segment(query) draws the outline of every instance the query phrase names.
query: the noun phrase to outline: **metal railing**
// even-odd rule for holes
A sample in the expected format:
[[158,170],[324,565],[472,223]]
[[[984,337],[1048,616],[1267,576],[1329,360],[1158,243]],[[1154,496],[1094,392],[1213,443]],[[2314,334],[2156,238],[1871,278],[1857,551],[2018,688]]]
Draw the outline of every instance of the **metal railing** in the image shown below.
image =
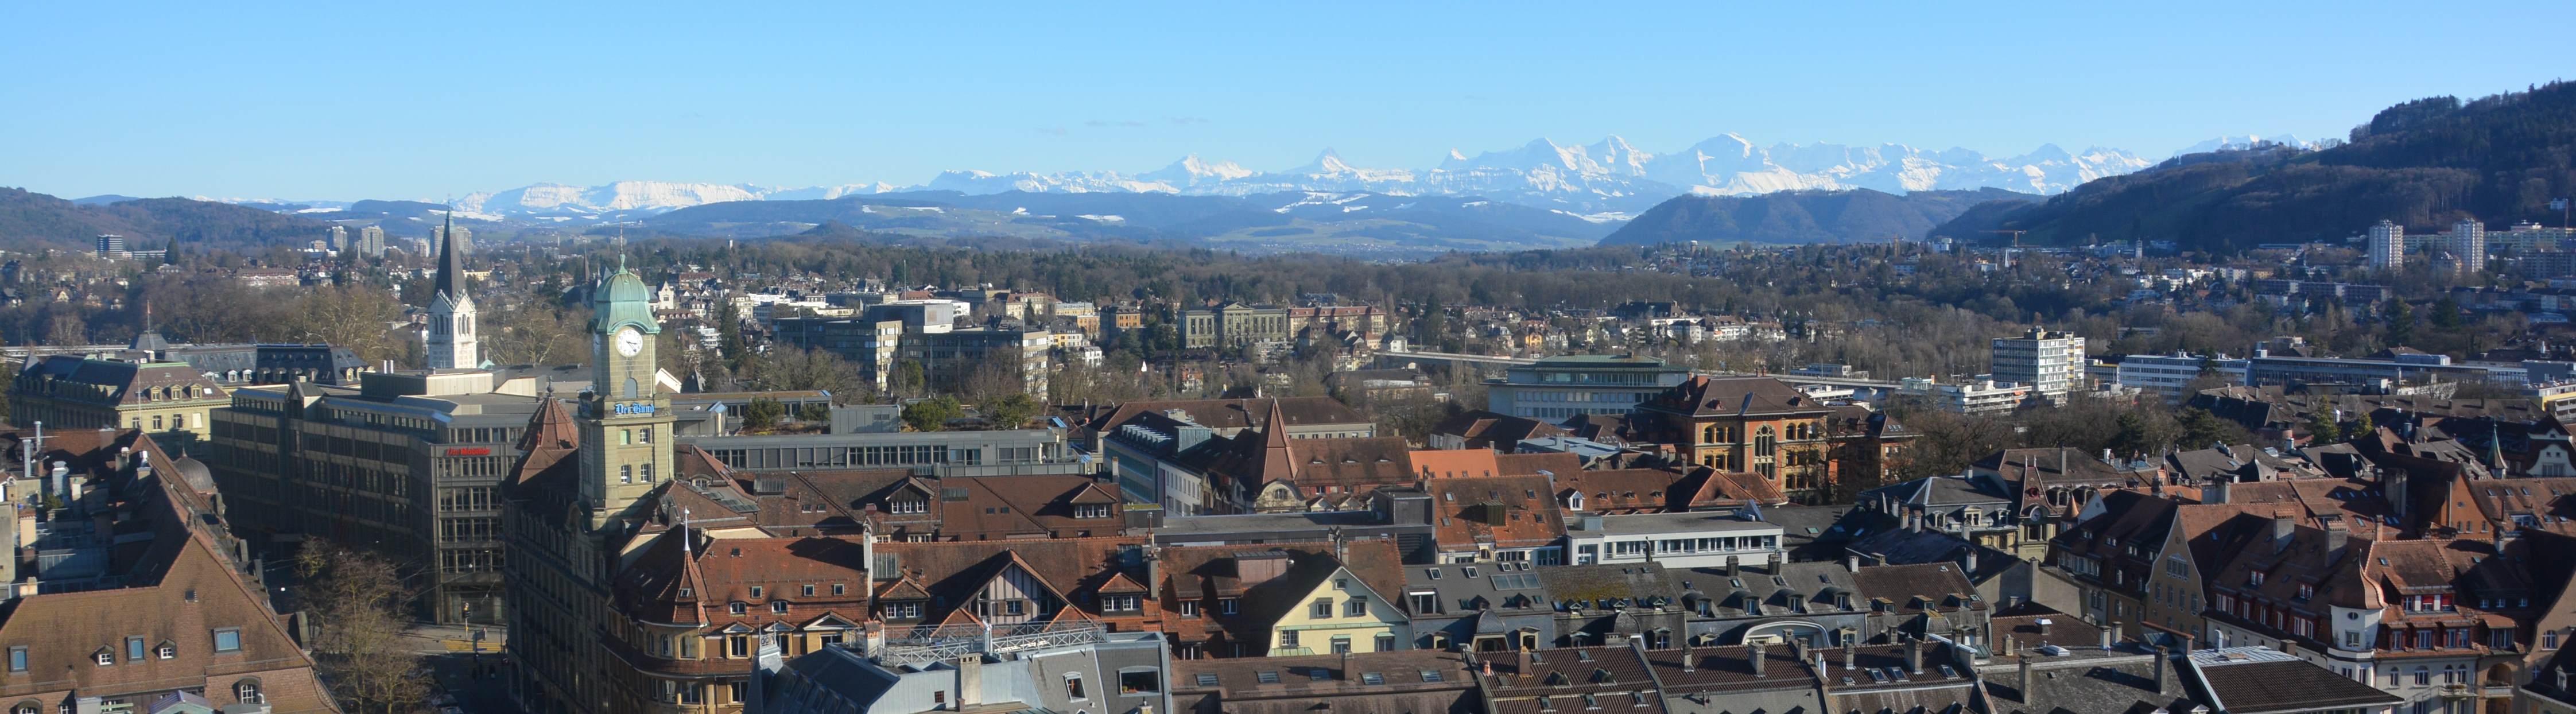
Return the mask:
[[890,632],[871,657],[883,665],[905,665],[952,659],[971,654],[998,654],[1031,649],[1082,645],[1105,641],[1105,631],[1101,623],[1090,621],[1038,622],[998,625],[953,625],[916,627],[898,634]]

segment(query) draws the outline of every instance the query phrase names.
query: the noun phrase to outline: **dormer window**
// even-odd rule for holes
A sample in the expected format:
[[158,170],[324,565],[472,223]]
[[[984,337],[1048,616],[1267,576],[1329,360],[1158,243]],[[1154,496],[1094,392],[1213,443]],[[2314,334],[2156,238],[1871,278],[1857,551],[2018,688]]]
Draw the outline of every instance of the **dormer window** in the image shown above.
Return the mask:
[[747,615],[748,605],[743,602],[733,602],[728,604],[728,611],[730,615],[737,616],[742,616]]
[[1108,504],[1083,504],[1076,507],[1076,517],[1082,519],[1099,519],[1111,517],[1111,510]]

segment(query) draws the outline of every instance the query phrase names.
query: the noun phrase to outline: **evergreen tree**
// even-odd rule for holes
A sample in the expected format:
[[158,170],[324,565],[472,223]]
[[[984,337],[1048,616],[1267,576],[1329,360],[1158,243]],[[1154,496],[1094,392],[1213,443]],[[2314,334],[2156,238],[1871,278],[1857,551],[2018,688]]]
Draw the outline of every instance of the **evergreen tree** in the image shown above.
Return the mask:
[[2393,300],[2386,315],[2389,346],[2393,347],[2406,345],[2414,341],[2415,318],[2412,308],[2402,299]]

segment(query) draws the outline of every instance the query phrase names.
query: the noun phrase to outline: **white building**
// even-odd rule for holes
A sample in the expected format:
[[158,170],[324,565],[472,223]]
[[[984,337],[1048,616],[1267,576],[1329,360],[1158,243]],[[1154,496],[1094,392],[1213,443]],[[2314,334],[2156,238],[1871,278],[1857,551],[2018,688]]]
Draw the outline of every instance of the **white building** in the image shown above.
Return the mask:
[[2405,252],[2405,232],[2403,227],[2387,220],[2382,220],[2368,228],[2368,244],[2369,266],[2375,269],[2393,270],[2403,268]]
[[2475,220],[2465,220],[2455,224],[2449,236],[2450,249],[2462,271],[2473,273],[2485,271],[2486,258],[2486,232],[2483,224]]
[[1659,562],[1669,569],[1727,566],[1730,559],[1741,564],[1769,563],[1782,554],[1780,526],[1756,520],[1746,520],[1733,514],[1710,512],[1687,512],[1629,515],[1583,515],[1578,526],[1567,531],[1568,552],[1574,565]]
[[2086,362],[2085,338],[2066,332],[2049,332],[2037,326],[2021,337],[1999,338],[1992,341],[1992,375],[1995,381],[2029,385],[2034,391],[2062,404],[2068,393],[2079,385]]
[[2170,355],[2127,355],[2117,366],[2115,380],[2119,386],[2157,393],[2169,403],[2180,401],[2190,384],[2199,378],[2205,367],[2230,384],[2238,385],[2245,384],[2250,361],[2223,357],[2205,358],[2180,352]]
[[1943,410],[1969,414],[1999,413],[2016,409],[2035,391],[2028,385],[1997,382],[1993,379],[1961,384],[1942,383],[1930,378],[1906,378],[1900,381],[1899,395],[1922,399]]

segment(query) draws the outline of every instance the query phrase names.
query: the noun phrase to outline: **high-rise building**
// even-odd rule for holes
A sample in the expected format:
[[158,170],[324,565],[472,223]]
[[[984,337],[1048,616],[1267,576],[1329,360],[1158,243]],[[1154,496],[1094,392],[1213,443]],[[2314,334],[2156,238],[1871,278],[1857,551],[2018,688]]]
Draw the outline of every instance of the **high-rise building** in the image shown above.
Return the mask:
[[2484,224],[2475,220],[2464,220],[2455,224],[2449,237],[2449,247],[2461,272],[2484,272],[2486,259],[2486,234]]
[[330,250],[337,252],[348,250],[348,231],[344,226],[333,225],[328,228],[327,235],[327,244]]
[[477,308],[465,289],[466,279],[461,251],[462,229],[439,231],[444,237],[433,295],[429,308],[429,328],[425,335],[427,367],[434,370],[476,369],[482,365],[477,334]]
[[2071,333],[2047,331],[2035,326],[2022,337],[1994,339],[1992,343],[1992,375],[1995,380],[2028,385],[2052,401],[2062,403],[2083,373],[2086,361],[2085,338]]
[[447,218],[442,226],[432,227],[430,239],[432,243],[444,243],[447,237],[452,234],[454,238],[454,244],[467,253],[475,252],[471,239],[472,233],[470,228],[452,226],[452,213]]
[[99,257],[109,259],[121,259],[130,257],[125,238],[121,235],[111,234],[101,234],[96,237],[96,253]]
[[2381,220],[2368,229],[2368,244],[2369,264],[2373,269],[2392,270],[2403,268],[2405,249],[2405,232],[2403,227],[2387,220]]
[[386,250],[385,235],[383,228],[377,226],[367,226],[360,229],[359,246],[359,252],[370,258],[382,258]]

